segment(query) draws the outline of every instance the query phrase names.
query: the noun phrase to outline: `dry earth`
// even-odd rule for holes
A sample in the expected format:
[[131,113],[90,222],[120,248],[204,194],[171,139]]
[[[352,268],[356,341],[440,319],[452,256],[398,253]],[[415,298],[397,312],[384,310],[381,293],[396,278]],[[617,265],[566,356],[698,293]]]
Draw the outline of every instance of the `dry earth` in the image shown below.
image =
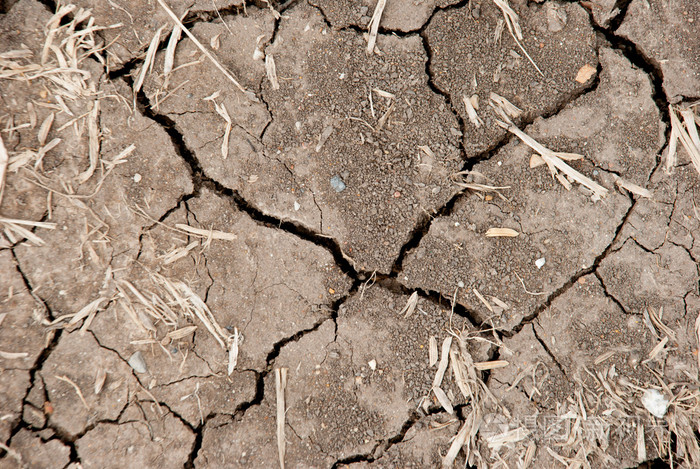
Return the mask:
[[[700,177],[689,153],[678,144],[678,160],[668,166],[674,109],[685,109],[700,97],[700,5],[694,0],[386,0],[373,53],[366,53],[375,0],[289,0],[285,2],[230,0],[166,0],[200,45],[178,30],[159,0],[72,0],[0,0],[0,136],[9,160],[0,155],[0,245],[0,468],[245,467],[363,467],[700,467],[700,395],[698,375],[700,220],[696,191]],[[566,164],[590,183],[550,172],[519,131],[553,151],[585,155]],[[523,39],[516,42],[516,28],[497,4],[512,6]],[[652,392],[663,402],[655,417],[646,399]],[[517,236],[486,236],[495,227]],[[209,50],[229,76],[204,55]],[[498,105],[501,96],[518,110]]]

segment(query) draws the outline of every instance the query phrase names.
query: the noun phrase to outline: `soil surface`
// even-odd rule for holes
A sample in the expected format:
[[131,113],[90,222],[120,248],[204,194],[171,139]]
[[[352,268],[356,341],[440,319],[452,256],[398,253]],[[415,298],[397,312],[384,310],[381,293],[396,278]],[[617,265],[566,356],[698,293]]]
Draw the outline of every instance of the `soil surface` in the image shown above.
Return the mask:
[[[626,467],[696,467],[700,466],[698,353],[700,297],[699,173],[680,144],[676,166],[667,168],[673,106],[684,107],[700,97],[700,8],[694,0],[503,1],[386,0],[373,51],[367,45],[376,1],[99,0],[0,0],[0,147],[0,250],[0,468],[214,467]],[[567,168],[555,176],[540,147],[553,151]],[[192,36],[180,32],[163,5],[167,5]],[[661,411],[648,402],[653,394],[663,402]]]

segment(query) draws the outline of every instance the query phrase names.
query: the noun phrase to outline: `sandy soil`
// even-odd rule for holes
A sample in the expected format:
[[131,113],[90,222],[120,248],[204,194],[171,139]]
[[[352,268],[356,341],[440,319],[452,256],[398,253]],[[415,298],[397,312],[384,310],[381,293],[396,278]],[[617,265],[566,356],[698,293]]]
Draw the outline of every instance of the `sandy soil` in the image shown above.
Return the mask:
[[[700,91],[700,8],[694,0],[508,1],[386,0],[373,52],[366,52],[375,0],[294,0],[279,2],[228,0],[75,0],[68,6],[49,0],[0,0],[0,170],[0,283],[0,468],[245,467],[335,468],[342,467],[699,467],[700,384],[698,380],[700,219],[696,198],[700,170],[671,130],[676,111],[689,127]],[[166,3],[199,43],[179,31],[161,3]],[[201,50],[206,49],[228,77]]]

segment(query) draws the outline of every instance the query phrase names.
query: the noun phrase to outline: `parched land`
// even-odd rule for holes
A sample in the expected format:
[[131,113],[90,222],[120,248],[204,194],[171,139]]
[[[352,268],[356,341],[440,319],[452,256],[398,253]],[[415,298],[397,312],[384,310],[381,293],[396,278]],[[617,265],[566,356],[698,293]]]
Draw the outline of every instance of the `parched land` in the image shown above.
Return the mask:
[[700,182],[700,5],[694,0],[289,0],[285,2],[230,0],[0,0],[0,468],[436,467],[517,468],[698,467],[700,296]]

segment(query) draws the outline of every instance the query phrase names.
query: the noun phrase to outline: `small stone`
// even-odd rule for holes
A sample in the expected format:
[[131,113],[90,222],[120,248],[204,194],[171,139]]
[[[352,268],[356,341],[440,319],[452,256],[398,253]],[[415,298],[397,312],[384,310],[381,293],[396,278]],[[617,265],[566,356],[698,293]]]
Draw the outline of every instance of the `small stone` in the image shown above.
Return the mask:
[[641,399],[642,403],[647,410],[657,418],[663,418],[667,412],[669,401],[665,396],[655,389],[646,389]]
[[344,182],[339,175],[334,175],[330,180],[331,187],[337,192],[339,193],[346,189],[346,186]]
[[142,179],[142,178],[141,174],[137,173],[135,173],[133,177],[134,182],[137,183],[141,181]]
[[544,266],[546,261],[544,257],[541,257],[535,261],[535,264],[538,269],[540,269]]
[[129,357],[128,364],[138,373],[146,373],[147,369],[145,361],[143,356],[141,352],[137,351]]

